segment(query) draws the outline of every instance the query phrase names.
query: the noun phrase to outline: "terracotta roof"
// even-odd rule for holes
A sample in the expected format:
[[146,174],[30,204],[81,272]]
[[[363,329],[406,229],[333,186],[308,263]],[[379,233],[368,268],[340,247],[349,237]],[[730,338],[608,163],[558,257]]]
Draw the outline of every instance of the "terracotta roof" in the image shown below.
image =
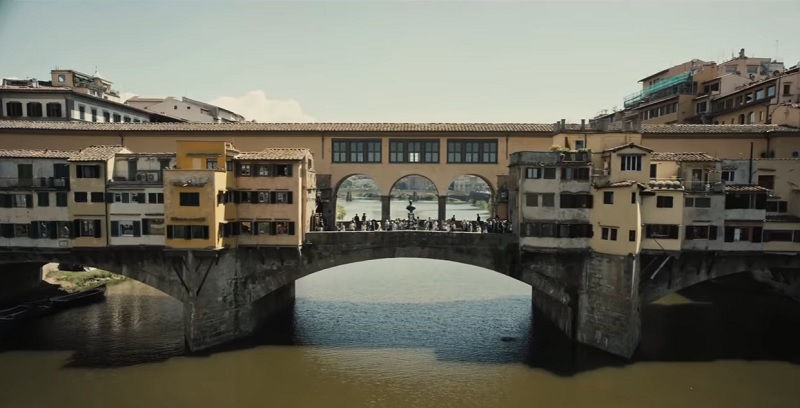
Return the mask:
[[653,152],[651,158],[653,161],[666,161],[689,162],[715,162],[720,160],[703,152]]
[[800,217],[794,215],[786,214],[766,214],[766,222],[777,222],[796,223],[800,223]]
[[[0,120],[0,130],[15,130],[20,129],[43,130],[107,131],[174,131],[197,132],[386,132],[514,132],[557,133],[557,127],[553,124],[521,123],[261,123],[245,122],[223,123],[170,123],[166,122],[132,123],[105,123],[64,121]],[[800,129],[776,125],[642,125],[641,129],[630,131],[651,134],[726,134],[775,132],[800,134]],[[581,132],[580,124],[566,124],[564,132]],[[604,132],[619,132],[623,129],[621,123],[609,125]],[[152,115],[157,113],[110,101],[102,100],[109,103],[123,105],[127,108]],[[587,126],[585,131],[589,133],[597,131]],[[174,119],[165,114],[156,114]],[[87,97],[92,96],[84,94],[78,94]]]
[[309,149],[299,148],[268,148],[258,152],[244,152],[239,154],[234,157],[237,160],[301,160],[311,154]]
[[44,149],[4,149],[0,151],[0,157],[7,158],[44,158],[67,159],[76,151],[67,151]]
[[103,161],[111,159],[117,153],[131,153],[124,146],[114,145],[92,145],[77,152],[70,156],[69,161]]
[[48,90],[52,91],[53,90],[68,91],[72,88],[66,87],[46,85],[40,83],[36,86],[24,85],[0,85],[0,90],[26,90],[24,91]]
[[641,133],[660,134],[727,134],[777,132],[782,133],[800,133],[800,129],[785,126],[775,125],[713,125],[676,124],[672,125],[643,125]]
[[636,185],[643,189],[647,188],[644,184],[631,180],[623,180],[625,181],[620,181],[608,184],[602,185],[597,185],[594,187],[600,189],[605,188],[628,187]]
[[725,185],[725,192],[768,192],[769,190],[761,186],[755,185]]
[[635,148],[640,149],[647,152],[653,152],[653,150],[640,145],[635,143],[629,143],[627,144],[618,146],[608,149],[602,151],[605,152],[615,152],[623,149],[630,148]]

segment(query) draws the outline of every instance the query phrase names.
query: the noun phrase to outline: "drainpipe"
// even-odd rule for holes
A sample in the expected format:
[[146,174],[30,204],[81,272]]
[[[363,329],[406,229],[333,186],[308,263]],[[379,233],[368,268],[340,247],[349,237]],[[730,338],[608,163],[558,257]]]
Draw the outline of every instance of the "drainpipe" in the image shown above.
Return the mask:
[[764,134],[764,136],[766,140],[766,155],[768,159],[771,155],[771,140],[767,131],[765,131]]
[[749,165],[748,178],[748,184],[752,186],[753,166],[753,156],[754,142],[751,142],[750,147]]

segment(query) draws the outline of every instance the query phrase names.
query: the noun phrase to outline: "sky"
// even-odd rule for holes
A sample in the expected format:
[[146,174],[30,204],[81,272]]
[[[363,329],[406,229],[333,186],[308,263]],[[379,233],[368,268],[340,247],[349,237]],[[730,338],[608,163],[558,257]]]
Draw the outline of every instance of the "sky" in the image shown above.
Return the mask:
[[184,96],[217,104],[260,122],[521,122],[552,123],[563,118],[574,123],[622,105],[623,97],[640,89],[639,79],[692,58],[722,62],[744,47],[748,56],[779,58],[787,67],[800,63],[800,43],[797,36],[800,1],[714,1],[570,1],[340,1],[142,0],[0,0],[0,77],[49,79],[49,71],[57,67],[93,74],[95,69],[125,96]]

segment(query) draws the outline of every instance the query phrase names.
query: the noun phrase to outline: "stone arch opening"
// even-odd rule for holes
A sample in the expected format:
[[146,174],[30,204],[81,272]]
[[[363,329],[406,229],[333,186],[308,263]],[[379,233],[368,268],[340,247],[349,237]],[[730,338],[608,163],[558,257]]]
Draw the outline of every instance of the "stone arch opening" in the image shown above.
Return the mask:
[[354,221],[356,216],[360,218],[364,216],[369,219],[378,219],[381,214],[381,202],[380,187],[372,177],[363,173],[354,173],[341,178],[335,186],[335,195],[334,193],[336,213],[335,220],[337,228],[346,230],[354,228]]
[[382,220],[390,219],[395,220],[399,219],[405,220],[410,218],[410,214],[407,208],[410,203],[415,207],[413,214],[416,220],[438,219],[439,215],[438,201],[440,196],[438,188],[433,180],[425,176],[417,174],[410,174],[399,178],[391,185],[388,203],[388,215],[385,207]]
[[495,192],[491,183],[482,176],[471,174],[467,174],[456,177],[449,185],[447,192],[447,202],[446,209],[448,218],[452,219],[452,217],[459,221],[476,221],[479,215],[482,221],[491,217],[496,213],[495,202]]

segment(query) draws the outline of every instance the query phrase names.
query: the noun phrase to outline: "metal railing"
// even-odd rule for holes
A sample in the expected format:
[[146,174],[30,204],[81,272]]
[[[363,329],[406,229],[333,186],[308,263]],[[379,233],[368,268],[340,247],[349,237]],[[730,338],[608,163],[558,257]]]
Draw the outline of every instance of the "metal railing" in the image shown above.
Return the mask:
[[624,97],[624,106],[628,107],[636,104],[648,96],[676,85],[691,81],[692,77],[691,72],[685,72],[680,74],[670,77],[658,82],[647,88]]
[[68,189],[70,184],[68,177],[45,177],[23,178],[14,178],[4,177],[0,179],[0,188],[27,188],[31,189],[36,188],[61,188]]

